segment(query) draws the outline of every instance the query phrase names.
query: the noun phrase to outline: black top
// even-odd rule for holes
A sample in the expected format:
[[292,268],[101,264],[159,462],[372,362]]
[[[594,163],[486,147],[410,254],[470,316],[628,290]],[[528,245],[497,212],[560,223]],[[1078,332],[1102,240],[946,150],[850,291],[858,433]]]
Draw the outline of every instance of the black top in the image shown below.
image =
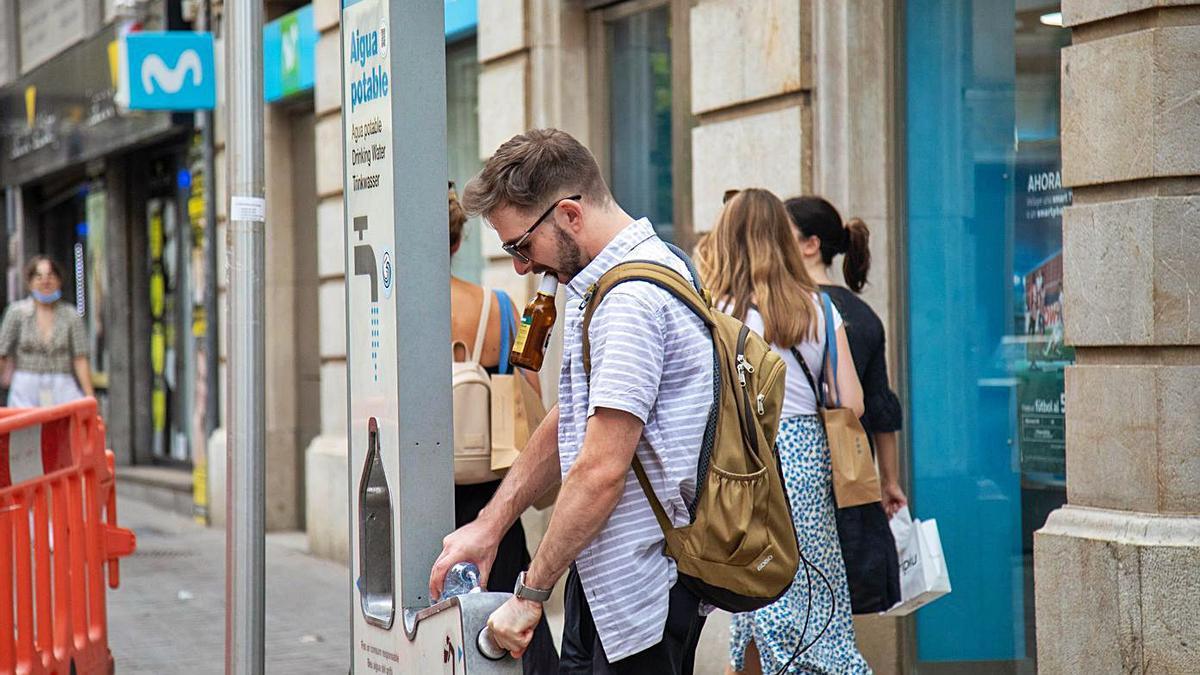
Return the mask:
[[823,284],[821,290],[828,293],[843,319],[851,352],[864,395],[865,412],[862,418],[865,430],[869,433],[886,433],[900,430],[902,425],[902,413],[899,400],[890,387],[887,370],[884,327],[878,316],[869,305],[851,291],[843,287]]

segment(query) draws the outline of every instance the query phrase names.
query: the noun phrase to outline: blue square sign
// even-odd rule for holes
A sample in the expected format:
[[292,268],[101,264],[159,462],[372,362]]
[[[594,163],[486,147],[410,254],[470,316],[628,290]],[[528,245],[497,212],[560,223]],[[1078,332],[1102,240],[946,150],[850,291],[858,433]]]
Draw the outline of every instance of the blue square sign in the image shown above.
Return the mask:
[[216,102],[216,82],[213,39],[212,34],[187,31],[131,33],[125,37],[126,69],[129,108],[147,110],[179,110],[214,109]]

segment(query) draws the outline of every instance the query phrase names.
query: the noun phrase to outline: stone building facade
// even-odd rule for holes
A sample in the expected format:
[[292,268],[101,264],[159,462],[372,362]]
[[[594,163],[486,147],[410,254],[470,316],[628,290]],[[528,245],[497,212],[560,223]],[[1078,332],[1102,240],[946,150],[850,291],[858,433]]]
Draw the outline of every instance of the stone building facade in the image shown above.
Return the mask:
[[[1198,669],[1194,619],[1177,581],[1195,568],[1196,510],[1190,470],[1196,462],[1197,315],[1188,311],[1196,279],[1196,185],[1198,13],[1189,2],[863,0],[482,0],[470,35],[448,42],[453,96],[465,98],[473,133],[450,123],[451,174],[463,180],[504,140],[531,127],[563,127],[593,148],[619,199],[685,248],[714,223],[725,188],[764,186],[780,195],[819,194],[871,225],[872,274],[863,296],[885,321],[893,385],[906,407],[901,461],[915,516],[938,519],[955,592],[909,619],[856,618],[860,645],[877,672],[1104,672],[1118,662],[1134,673],[1165,663],[1173,673]],[[282,140],[271,152],[278,167],[312,153],[312,205],[299,200],[298,178],[279,171],[268,179],[269,208],[292,217],[267,244],[310,261],[280,260],[269,277],[280,318],[268,328],[283,341],[271,353],[272,473],[274,526],[306,528],[312,551],[334,559],[347,559],[344,278],[338,2],[317,0],[313,7],[317,44],[310,118],[298,122],[294,109],[270,111],[268,133]],[[475,223],[454,271],[522,298],[530,293],[489,231]],[[726,635],[722,620],[713,621],[701,650],[706,662],[719,669]],[[530,512],[525,519],[535,544],[548,515]],[[548,400],[553,398],[554,358],[544,374]],[[218,458],[224,430],[217,430],[208,456]],[[309,352],[305,368],[288,370],[286,364]],[[315,345],[293,340],[309,325]],[[219,477],[209,491],[219,501]]]
[[1072,45],[1063,52],[1063,180],[1072,187],[1076,199],[1063,218],[1067,288],[1066,339],[1076,347],[1077,363],[1067,375],[1067,506],[1052,514],[1036,541],[1039,665],[1043,673],[1114,672],[1193,672],[1200,668],[1200,628],[1194,579],[1200,564],[1200,416],[1200,319],[1192,310],[1200,275],[1200,135],[1200,5],[1188,2],[1087,2],[1068,0],[1063,6],[1063,20],[1072,30]]

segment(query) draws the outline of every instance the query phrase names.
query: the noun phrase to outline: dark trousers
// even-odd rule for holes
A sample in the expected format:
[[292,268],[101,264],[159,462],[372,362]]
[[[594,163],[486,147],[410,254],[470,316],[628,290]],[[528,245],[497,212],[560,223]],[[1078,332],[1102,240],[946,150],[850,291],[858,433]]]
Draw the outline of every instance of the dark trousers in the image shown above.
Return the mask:
[[706,618],[698,614],[699,600],[681,584],[676,584],[670,591],[669,610],[662,640],[649,648],[613,663],[609,662],[600,640],[576,568],[572,565],[567,579],[564,599],[565,607],[565,620],[559,674],[564,675],[597,675],[654,674],[689,675],[693,673],[696,648]]

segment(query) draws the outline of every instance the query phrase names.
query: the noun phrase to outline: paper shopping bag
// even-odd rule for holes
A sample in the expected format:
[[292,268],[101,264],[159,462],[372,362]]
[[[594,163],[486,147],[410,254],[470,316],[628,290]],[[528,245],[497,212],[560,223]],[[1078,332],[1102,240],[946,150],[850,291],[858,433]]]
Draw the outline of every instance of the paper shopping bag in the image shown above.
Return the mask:
[[[518,455],[524,448],[533,432],[545,417],[546,411],[540,397],[523,375],[492,375],[491,380],[491,427],[492,457],[491,469],[502,476],[512,465]],[[534,503],[535,508],[544,510],[555,502],[560,486],[556,485]]]
[[881,487],[873,455],[865,432],[858,417],[848,408],[830,407],[819,410],[824,422],[831,455],[834,494],[838,508],[847,508],[881,501]]
[[540,397],[523,375],[492,375],[491,380],[491,469],[496,472],[506,471],[513,463],[546,413]]
[[890,521],[898,551],[900,564],[901,601],[882,614],[889,616],[901,616],[909,614],[951,591],[951,587],[936,520],[921,521],[912,519],[908,507],[903,507]]

